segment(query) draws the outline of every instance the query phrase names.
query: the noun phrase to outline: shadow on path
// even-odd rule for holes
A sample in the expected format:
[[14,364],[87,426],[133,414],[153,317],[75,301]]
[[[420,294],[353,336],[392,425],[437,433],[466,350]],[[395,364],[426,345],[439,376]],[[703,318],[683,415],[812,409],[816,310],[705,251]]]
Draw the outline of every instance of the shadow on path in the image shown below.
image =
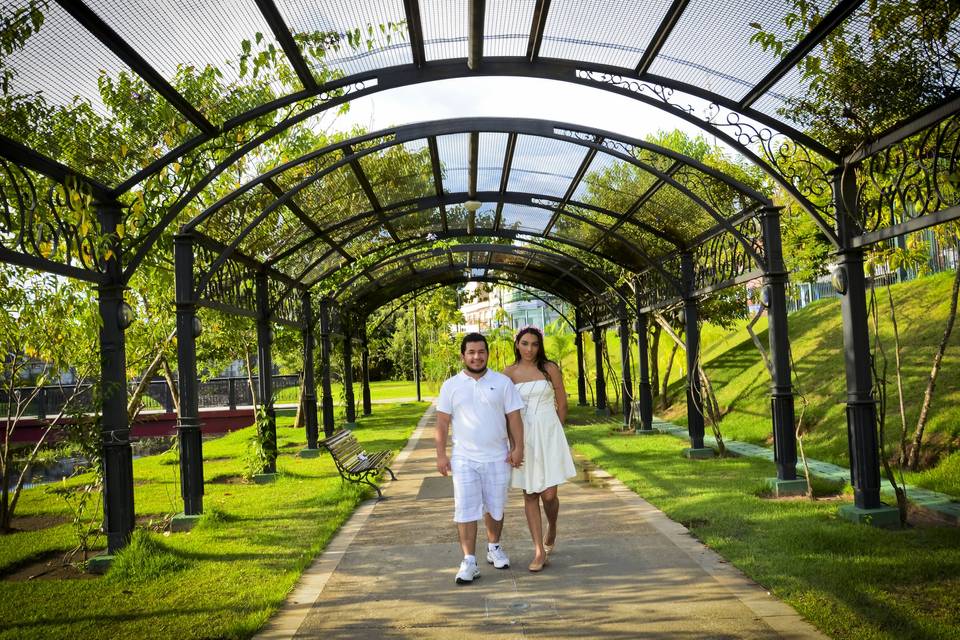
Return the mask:
[[[788,606],[779,602],[689,535],[687,531],[614,480],[602,487],[578,481],[560,487],[561,511],[558,542],[549,566],[539,575],[526,571],[533,554],[523,514],[521,492],[511,491],[502,541],[512,560],[511,569],[496,570],[479,554],[482,576],[471,585],[457,586],[453,579],[461,558],[452,512],[452,488],[449,478],[441,478],[435,470],[433,439],[434,412],[431,406],[395,467],[399,479],[386,486],[387,501],[364,503],[305,575],[285,606],[257,638],[457,638],[480,633],[485,638],[823,638]],[[482,527],[478,549],[483,549]]]

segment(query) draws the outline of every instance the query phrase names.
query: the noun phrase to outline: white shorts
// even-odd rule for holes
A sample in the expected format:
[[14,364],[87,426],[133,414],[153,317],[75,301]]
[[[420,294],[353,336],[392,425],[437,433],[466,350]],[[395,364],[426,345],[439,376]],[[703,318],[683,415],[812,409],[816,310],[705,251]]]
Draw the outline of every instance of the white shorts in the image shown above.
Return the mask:
[[455,456],[451,461],[455,508],[454,521],[458,523],[469,523],[482,519],[485,512],[490,514],[494,520],[502,520],[506,501],[511,472],[511,465],[507,461],[477,462]]

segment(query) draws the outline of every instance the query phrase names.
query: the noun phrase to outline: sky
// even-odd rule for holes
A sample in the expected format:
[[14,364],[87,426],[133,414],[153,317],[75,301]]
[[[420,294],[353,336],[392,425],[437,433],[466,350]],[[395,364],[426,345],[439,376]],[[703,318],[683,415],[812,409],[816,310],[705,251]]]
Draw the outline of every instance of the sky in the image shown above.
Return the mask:
[[446,80],[390,90],[352,101],[349,112],[338,117],[331,125],[332,130],[348,130],[357,124],[371,131],[393,126],[429,120],[475,116],[484,117],[516,117],[545,119],[593,127],[641,139],[658,130],[683,129],[695,135],[701,130],[674,116],[630,98],[566,82],[525,78],[476,77]]

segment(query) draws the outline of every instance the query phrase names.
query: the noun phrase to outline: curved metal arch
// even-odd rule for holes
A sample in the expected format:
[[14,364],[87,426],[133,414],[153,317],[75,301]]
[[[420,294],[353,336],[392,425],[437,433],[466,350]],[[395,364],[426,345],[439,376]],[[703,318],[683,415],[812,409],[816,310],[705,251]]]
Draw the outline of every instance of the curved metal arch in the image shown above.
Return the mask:
[[[350,300],[369,297],[369,291],[385,292],[393,289],[400,283],[416,283],[421,281],[432,282],[433,275],[440,273],[451,273],[462,274],[465,282],[483,277],[469,273],[465,265],[461,264],[452,268],[446,265],[429,268],[418,272],[416,278],[403,278],[386,285],[366,285],[354,288],[350,293]],[[555,267],[551,270],[535,269],[510,264],[497,266],[489,271],[512,274],[536,287],[558,296],[561,290],[556,284],[557,278],[562,276]],[[566,287],[585,298],[592,298],[613,309],[615,307],[603,297],[606,292],[596,290],[594,286],[575,276],[571,275]],[[538,263],[538,266],[549,266],[549,263]],[[565,296],[569,298],[569,293]]]
[[[418,237],[411,237],[390,246],[396,250],[383,256],[382,260],[386,260],[394,257],[403,258],[405,251],[439,240],[467,238],[489,237],[520,240],[548,250],[555,250],[555,248],[542,243],[543,237],[508,230],[488,231],[467,236],[452,230],[447,232],[432,233],[435,237],[431,239]],[[561,241],[550,238],[549,240],[587,252],[605,261],[610,262],[619,267],[626,268],[599,252],[591,251],[571,241]],[[319,282],[350,265],[339,265],[320,274],[315,282]],[[366,267],[368,271],[378,267],[381,263],[375,263]],[[306,270],[301,276],[310,271]],[[499,246],[510,246],[508,245],[495,245]]]
[[[540,203],[534,204],[533,199],[560,201],[556,198],[524,192],[486,192],[480,191],[472,199],[467,193],[446,193],[442,196],[431,196],[404,201],[383,209],[385,221],[392,222],[405,216],[441,206],[461,204],[471,199],[486,201],[499,199],[506,203],[525,205],[555,212],[561,211],[560,207],[548,207]],[[631,244],[629,239],[589,218],[564,209],[562,214],[589,225],[609,236],[620,240],[629,247],[637,258],[648,263],[655,260]],[[638,221],[627,218],[622,222],[663,238],[677,249],[682,250],[688,248],[686,244],[669,234]],[[287,249],[265,263],[269,265],[275,264],[296,252],[323,238],[314,235]],[[343,227],[349,226],[365,218],[375,219],[376,214],[372,211],[367,211],[336,223],[325,229],[325,233],[333,232]],[[593,205],[577,202],[575,206],[622,220],[622,214]],[[376,227],[383,222],[378,219],[369,225],[358,230],[340,241],[341,247]],[[329,256],[331,252],[327,252],[324,257]]]
[[[600,252],[578,244],[571,240],[559,237],[546,237],[529,232],[519,230],[497,229],[478,229],[472,234],[467,234],[465,230],[457,229],[451,229],[446,232],[439,230],[429,232],[436,239],[449,239],[465,237],[471,238],[480,237],[491,237],[509,239],[516,239],[544,246],[540,241],[547,240],[583,251],[626,270],[635,271],[632,265],[625,264]],[[654,268],[656,263],[630,244],[628,240],[618,235],[611,235],[623,242],[633,254],[643,262],[645,268]],[[294,279],[301,280],[315,267],[334,254],[337,250],[331,249],[302,270]],[[426,237],[413,236],[392,244],[397,247],[413,241],[428,242],[432,241]],[[345,242],[349,242],[375,229],[377,225],[372,225],[358,231],[347,238]],[[318,280],[327,277],[343,267],[338,266],[325,272],[319,276]],[[408,211],[402,215],[408,215]]]
[[[667,102],[670,93],[678,91],[701,99],[747,117],[799,143],[836,164],[841,163],[840,155],[787,123],[750,108],[745,109],[732,100],[693,85],[646,73],[640,75],[632,74],[629,69],[581,61],[555,59],[530,61],[522,59],[486,58],[478,69],[468,69],[463,59],[434,61],[421,69],[413,65],[373,70],[334,80],[316,88],[286,95],[233,117],[209,134],[202,133],[184,142],[119,185],[112,192],[112,196],[119,196],[197,147],[257,118],[293,104],[319,96],[327,101],[285,119],[236,151],[241,155],[284,130],[314,115],[353,99],[397,88],[430,82],[468,77],[493,76],[538,78],[582,85],[630,97],[688,121],[708,133],[730,139],[738,150],[748,151],[747,147],[719,130],[713,122],[699,118]],[[611,77],[659,85],[663,91],[658,93],[652,88],[649,95],[623,89],[614,85],[602,85],[580,76],[581,73],[605,74]],[[349,90],[348,95],[336,96],[330,95],[340,90]],[[350,87],[361,87],[352,91]]]
[[[416,290],[420,286],[437,284],[444,285],[451,285],[464,284],[468,282],[482,282],[494,284],[503,284],[518,285],[518,282],[500,277],[495,274],[480,276],[468,276],[461,272],[452,272],[448,270],[433,270],[424,273],[425,277],[420,283],[409,280],[399,283],[394,286],[374,291],[369,295],[359,299],[353,308],[364,309],[375,308],[383,305],[386,301]],[[569,299],[569,291],[564,293],[555,288],[551,288],[550,283],[530,283],[545,292],[564,300],[573,306],[578,306],[576,302]],[[366,301],[372,301],[372,305],[366,304]]]
[[[606,275],[599,272],[592,267],[566,255],[529,248],[510,245],[484,244],[464,244],[443,248],[436,248],[403,254],[374,264],[370,267],[378,269],[400,262],[407,261],[413,258],[417,261],[422,258],[441,256],[446,254],[461,253],[484,252],[514,255],[530,254],[539,258],[538,262],[551,265],[556,258],[585,270],[615,293],[626,302],[627,297],[618,290],[616,284],[608,279]],[[559,277],[569,276],[584,286],[585,290],[598,297],[603,295],[606,291],[598,291],[589,286],[582,278],[571,272],[572,267],[556,275]],[[332,296],[335,300],[346,292],[352,283],[364,275],[357,274],[343,282]],[[502,265],[492,268],[501,269]]]
[[[411,298],[428,293],[437,289],[453,285],[445,283],[436,283],[421,289],[416,289],[412,295],[402,294],[409,297],[399,300],[394,307],[385,314],[376,325],[367,331],[375,331],[379,329],[386,320],[399,310],[404,307],[409,303]],[[499,286],[504,286],[509,288],[531,296],[542,302],[547,306],[556,312],[561,319],[576,332],[576,325],[559,309],[548,300],[534,292],[520,286],[514,283],[501,282]],[[379,307],[368,310],[368,314],[376,311],[389,303],[385,303]],[[569,301],[565,301],[569,304],[574,304]]]
[[[518,255],[533,254],[542,259],[539,263],[554,266],[560,273],[549,274],[558,278],[569,277],[582,287],[585,292],[609,306],[611,301],[605,299],[605,294],[611,291],[625,303],[629,303],[629,297],[619,290],[615,283],[608,280],[604,274],[599,273],[591,267],[566,256],[528,248],[489,244],[470,244],[445,248],[429,249],[411,254],[407,254],[378,264],[378,269],[414,257],[424,257],[441,256],[445,254],[480,251]],[[554,258],[567,258],[567,262],[585,268],[590,274],[607,287],[606,291],[598,291],[580,277],[567,269],[551,264]],[[363,275],[357,274],[342,283],[332,297],[336,299],[347,292],[351,284]],[[491,270],[512,271],[511,265],[498,265]],[[440,271],[462,271],[464,266],[444,267]],[[426,270],[417,274],[432,272]],[[503,249],[513,249],[508,252]],[[527,270],[520,270],[522,274]]]
[[[420,77],[404,82],[379,82],[379,73],[360,74],[326,85],[314,94],[306,92],[297,98],[277,101],[273,108],[261,107],[225,123],[223,131],[227,131],[254,118],[301,99],[368,81],[378,80],[375,87],[353,93],[349,97],[359,97],[387,89],[436,80],[467,76],[475,74],[540,77],[581,84],[631,97],[689,121],[708,133],[722,139],[759,167],[795,198],[835,244],[839,246],[832,228],[819,217],[814,206],[796,189],[789,179],[759,157],[747,145],[749,139],[742,143],[739,139],[719,130],[717,126],[697,118],[686,111],[671,107],[648,96],[611,86],[598,86],[576,77],[578,69],[589,68],[599,72],[620,72],[624,70],[596,65],[581,65],[560,62],[563,67],[561,77],[534,74],[530,70],[557,63],[516,63],[499,73],[491,73],[494,64],[485,64],[479,72],[466,72],[462,69],[450,68],[454,75],[442,75],[436,78]],[[141,243],[124,272],[124,278],[128,279],[167,226],[172,223],[183,209],[216,177],[249,152],[289,128],[331,107],[347,101],[346,97],[340,100],[333,99],[289,117],[236,149],[206,174],[183,196],[169,208],[167,212]],[[208,139],[185,142],[149,167],[150,171],[136,175],[115,190],[115,195],[119,196]],[[762,114],[751,114],[750,118],[771,127],[777,132],[803,144],[835,163],[839,162],[839,156],[811,140],[805,142],[803,135]],[[420,74],[447,68],[432,64],[427,70],[415,69],[411,73]],[[633,143],[640,142],[608,131],[611,137]],[[715,96],[726,106],[740,113],[719,96]],[[590,128],[567,125],[573,130],[586,130]],[[699,90],[691,87],[690,95],[698,95]]]
[[[306,177],[273,200],[233,239],[211,270],[215,271],[239,245],[246,236],[274,211],[288,202],[299,192],[340,168],[378,151],[431,136],[480,131],[529,134],[597,149],[631,164],[673,187],[713,218],[715,222],[740,242],[746,252],[759,264],[763,260],[727,219],[685,185],[678,182],[670,175],[626,153],[605,147],[597,142],[556,133],[555,129],[574,126],[563,123],[526,119],[484,118],[479,119],[460,119],[436,121],[383,130],[332,144],[309,153],[265,173],[241,186],[211,205],[182,227],[181,232],[191,232],[220,209],[247,192],[289,169],[321,156],[341,150],[346,151],[343,158]],[[627,137],[618,137],[618,141],[648,149],[722,180],[759,203],[769,205],[770,201],[747,186],[690,158],[656,145]],[[372,216],[369,211],[341,221],[324,230],[329,232]],[[358,142],[383,138],[391,134],[393,139],[356,151],[351,147]],[[615,134],[590,128],[594,135],[606,139],[614,139]],[[650,229],[658,235],[663,236],[664,230]],[[611,216],[621,218],[622,214],[607,212]]]
[[[652,143],[598,129],[554,121],[511,118],[459,118],[433,121],[385,129],[328,145],[287,162],[247,182],[212,204],[182,227],[182,232],[189,232],[222,208],[245,193],[293,168],[317,158],[338,151],[344,151],[344,157],[296,183],[263,210],[263,217],[285,203],[304,189],[329,174],[368,155],[408,142],[435,136],[479,132],[514,133],[543,137],[595,149],[629,163],[675,188],[722,224],[724,218],[709,204],[671,176],[628,153],[604,145],[599,142],[557,133],[556,129],[581,133],[641,148],[684,164],[697,171],[719,180],[759,204],[771,206],[770,199],[737,180],[682,154]],[[394,136],[389,140],[354,151],[352,147],[358,143],[387,137]],[[257,217],[248,227],[255,225],[262,217]]]

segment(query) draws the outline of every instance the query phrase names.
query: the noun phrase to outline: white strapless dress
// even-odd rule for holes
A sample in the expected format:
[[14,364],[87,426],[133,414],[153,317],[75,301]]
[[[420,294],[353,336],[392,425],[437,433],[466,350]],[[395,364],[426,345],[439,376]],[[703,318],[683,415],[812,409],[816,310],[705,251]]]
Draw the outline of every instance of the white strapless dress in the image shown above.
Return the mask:
[[521,467],[512,470],[510,487],[523,489],[528,492],[540,492],[552,486],[562,484],[577,473],[563,429],[556,411],[554,389],[550,381],[545,379],[518,383],[516,387],[525,404],[522,414],[524,433],[524,461]]

